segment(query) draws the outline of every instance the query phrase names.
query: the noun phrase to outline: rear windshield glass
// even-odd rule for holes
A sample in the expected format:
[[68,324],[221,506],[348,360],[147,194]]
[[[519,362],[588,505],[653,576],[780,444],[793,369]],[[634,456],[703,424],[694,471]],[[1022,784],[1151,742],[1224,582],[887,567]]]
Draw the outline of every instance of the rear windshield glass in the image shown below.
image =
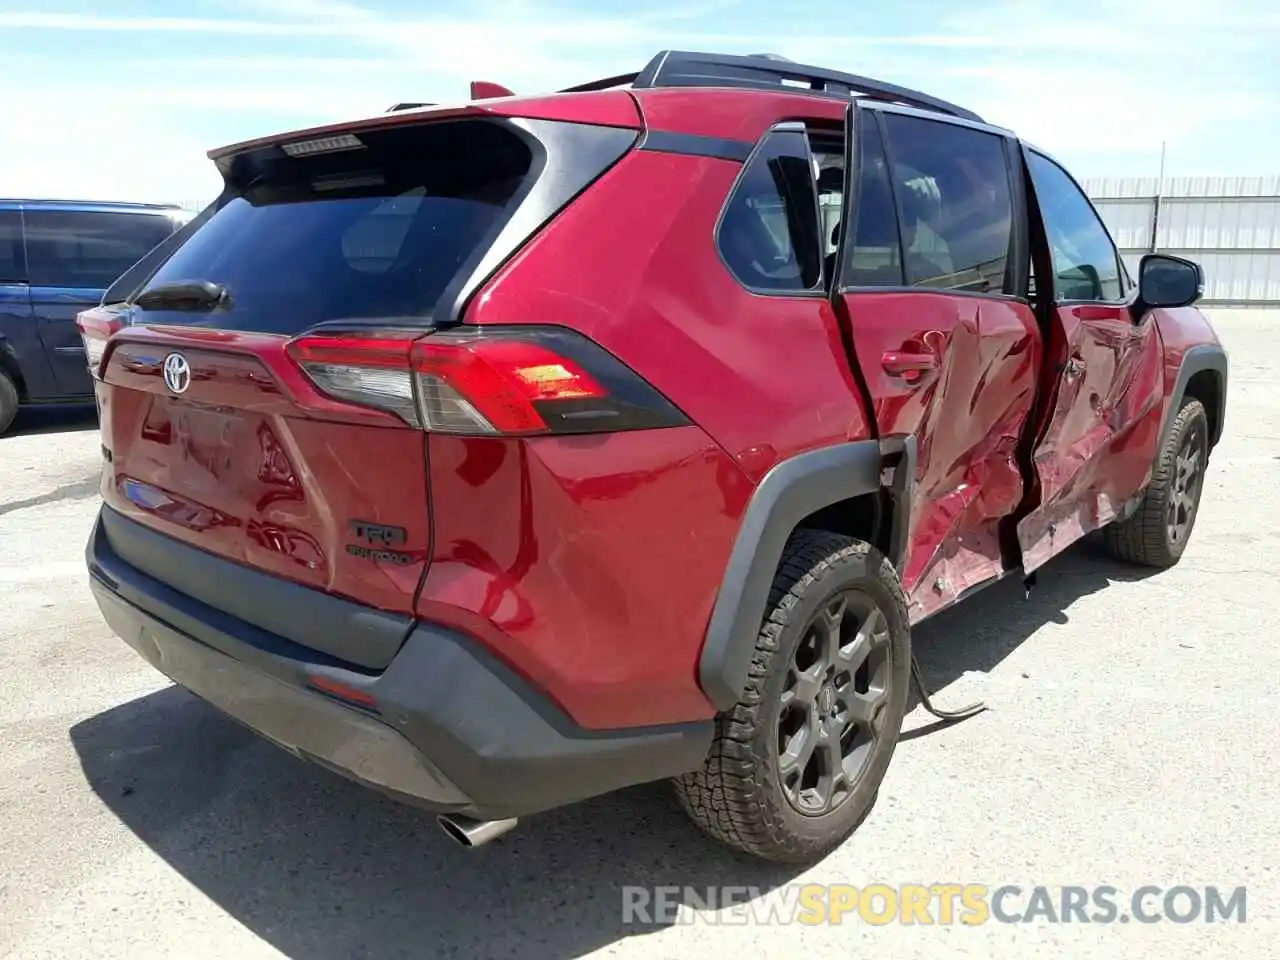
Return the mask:
[[228,294],[217,310],[139,309],[135,322],[186,324],[290,335],[327,320],[428,319],[448,286],[472,256],[498,232],[533,164],[532,150],[519,135],[495,122],[468,119],[360,133],[358,146],[348,139],[332,145],[341,148],[295,157],[250,158],[249,184],[217,211],[153,276],[143,290],[196,280],[222,285]]

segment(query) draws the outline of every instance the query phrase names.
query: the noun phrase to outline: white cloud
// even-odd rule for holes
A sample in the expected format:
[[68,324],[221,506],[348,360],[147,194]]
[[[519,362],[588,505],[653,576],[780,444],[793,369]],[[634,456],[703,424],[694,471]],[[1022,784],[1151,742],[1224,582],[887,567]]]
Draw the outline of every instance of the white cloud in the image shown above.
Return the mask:
[[157,202],[185,202],[211,199],[218,192],[220,180],[205,153],[208,145],[147,123],[130,107],[115,109],[100,104],[92,111],[77,112],[74,125],[49,121],[51,116],[40,103],[16,103],[8,97],[0,107],[0,126],[17,133],[12,142],[22,145],[20,150],[6,149],[0,160],[0,179],[6,194],[34,198],[118,199]]
[[[545,90],[638,67],[659,48],[671,47],[746,52],[767,50],[920,88],[971,107],[1065,157],[1158,154],[1160,140],[1191,145],[1224,125],[1272,114],[1276,72],[1268,65],[1280,33],[1280,14],[1265,0],[1078,0],[1069,6],[1020,0],[959,8],[916,33],[910,10],[882,12],[908,29],[885,35],[856,32],[858,17],[849,18],[851,35],[818,31],[796,18],[796,33],[754,31],[746,2],[707,0],[614,15],[550,6],[540,0],[507,0],[479,5],[465,16],[380,13],[359,0],[224,0],[228,18],[0,10],[0,50],[16,36],[66,33],[134,47],[86,86],[70,59],[66,70],[28,56],[0,82],[0,125],[23,147],[0,154],[0,190],[159,199],[217,188],[204,151],[229,140],[380,111],[398,100],[460,101],[470,79],[493,79],[521,92]],[[165,35],[209,36],[208,44],[185,39],[142,46]],[[76,116],[66,127],[50,118]],[[236,57],[237,45],[254,53]]]

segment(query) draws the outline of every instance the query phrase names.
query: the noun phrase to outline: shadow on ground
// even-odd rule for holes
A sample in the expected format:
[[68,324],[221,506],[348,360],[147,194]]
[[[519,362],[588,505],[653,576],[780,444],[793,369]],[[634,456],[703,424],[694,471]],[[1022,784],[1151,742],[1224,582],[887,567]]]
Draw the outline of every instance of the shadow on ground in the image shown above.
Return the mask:
[[91,403],[85,404],[24,407],[20,409],[18,416],[5,436],[52,434],[97,429],[98,425],[96,407]]
[[[1119,562],[1103,554],[1097,534],[1073,546],[1038,571],[1037,582],[1028,598],[1021,578],[1009,577],[922,624],[913,631],[913,647],[929,691],[943,691],[934,698],[934,705],[944,710],[968,706],[946,695],[945,688],[968,672],[988,673],[1044,625],[1069,623],[1068,609],[1075,601],[1107,588],[1111,583],[1143,580],[1158,571]],[[912,740],[953,724],[947,721],[910,722],[901,739]],[[919,705],[913,696],[912,709]]]
[[0,503],[0,516],[17,511],[68,500],[83,500],[99,494],[101,482],[101,475],[96,473],[77,481],[62,485],[44,493],[19,500]]
[[[573,958],[657,927],[624,920],[622,887],[742,885],[766,893],[799,872],[734,855],[705,838],[685,820],[666,784],[645,785],[530,819],[498,843],[468,852],[446,839],[431,818],[294,759],[175,688],[168,688],[83,721],[70,732],[88,781],[110,809],[155,852],[231,916],[290,957],[312,960],[412,956]],[[1031,600],[1024,600],[1020,583],[1004,583],[921,627],[917,647],[931,687],[939,689],[965,671],[990,671],[1045,623],[1066,621],[1071,603],[1116,581],[1141,575],[1080,545],[1046,569]]]

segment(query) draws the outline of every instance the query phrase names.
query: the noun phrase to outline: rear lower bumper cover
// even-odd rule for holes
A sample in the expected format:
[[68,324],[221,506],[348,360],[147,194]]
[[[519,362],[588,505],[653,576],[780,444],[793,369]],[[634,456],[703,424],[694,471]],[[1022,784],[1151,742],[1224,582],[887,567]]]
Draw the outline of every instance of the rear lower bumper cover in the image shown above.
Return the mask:
[[[203,604],[130,565],[113,550],[100,515],[86,549],[92,591],[109,626],[155,668],[188,690],[286,749],[404,801],[431,809],[490,819],[529,815],[635,784],[674,776],[700,767],[713,737],[713,721],[614,731],[583,730],[537,690],[472,640],[436,625],[417,624],[387,668],[377,674],[344,665]],[[376,711],[350,706],[309,686],[317,674],[372,695]],[[115,514],[111,525],[133,523]],[[175,551],[194,549],[174,541]]]

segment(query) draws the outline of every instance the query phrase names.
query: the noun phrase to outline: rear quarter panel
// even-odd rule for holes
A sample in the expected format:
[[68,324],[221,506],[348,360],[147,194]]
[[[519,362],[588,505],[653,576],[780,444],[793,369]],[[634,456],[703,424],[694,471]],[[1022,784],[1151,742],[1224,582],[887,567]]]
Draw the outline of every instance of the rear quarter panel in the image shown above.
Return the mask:
[[546,692],[581,726],[604,729],[703,719],[715,713],[697,682],[697,659],[724,567],[752,486],[728,456],[699,428],[693,426],[608,435],[528,439],[429,437],[434,530],[432,559],[417,607],[419,616],[469,633]]
[[465,318],[472,324],[558,324],[580,331],[610,351],[680,407],[696,426],[589,438],[544,438],[503,450],[503,441],[430,439],[435,550],[417,610],[421,616],[452,623],[482,639],[555,697],[578,722],[593,729],[701,719],[715,712],[697,681],[697,664],[711,611],[747,501],[759,480],[777,462],[802,452],[871,435],[835,312],[824,297],[760,296],[741,287],[720,261],[714,235],[721,208],[743,165],[726,159],[638,150],[627,155],[494,275],[472,302]]
[[723,202],[742,168],[740,163],[714,158],[633,151],[500,271],[472,305],[466,318],[473,323],[552,323],[566,325],[594,339],[661,391],[719,443],[754,482],[778,461],[810,449],[872,435],[846,352],[839,321],[825,297],[758,296],[742,288],[722,264],[715,243],[715,229]]

